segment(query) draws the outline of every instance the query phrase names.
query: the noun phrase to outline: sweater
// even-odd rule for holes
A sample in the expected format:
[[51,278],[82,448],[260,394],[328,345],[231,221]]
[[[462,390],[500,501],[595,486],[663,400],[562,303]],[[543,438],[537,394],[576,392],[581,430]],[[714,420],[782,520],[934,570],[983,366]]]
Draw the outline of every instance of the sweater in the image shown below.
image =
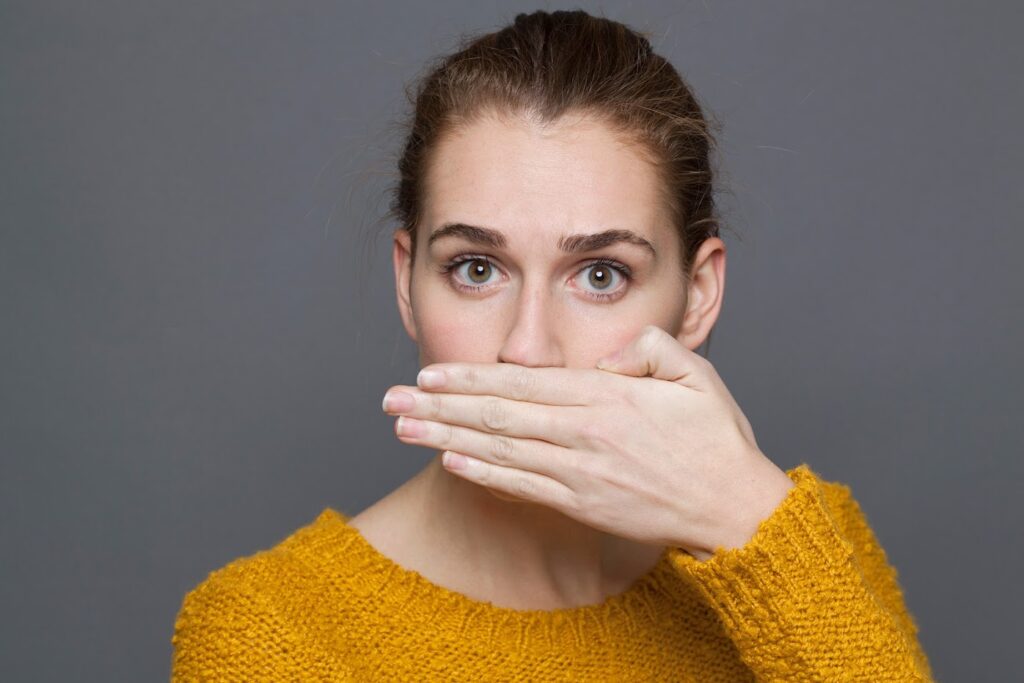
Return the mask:
[[520,610],[496,606],[439,586],[381,554],[337,509],[329,508],[271,548],[235,560],[214,571],[185,595],[174,625],[171,683],[189,681],[788,681],[931,681],[932,674],[894,570],[847,485],[825,481],[804,464],[786,472],[795,485],[744,546],[719,549],[703,561],[676,547],[665,547],[657,564],[624,591],[595,604],[552,610]]

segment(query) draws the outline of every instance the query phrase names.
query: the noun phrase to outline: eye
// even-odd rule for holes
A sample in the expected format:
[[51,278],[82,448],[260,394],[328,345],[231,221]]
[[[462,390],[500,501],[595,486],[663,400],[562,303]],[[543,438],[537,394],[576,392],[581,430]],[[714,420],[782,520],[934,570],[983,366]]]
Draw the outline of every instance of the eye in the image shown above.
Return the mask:
[[[494,264],[485,257],[472,255],[461,255],[442,265],[440,269],[442,273],[448,276],[456,288],[467,291],[481,290],[481,285],[487,282],[488,277],[495,271]],[[465,273],[462,278],[452,278],[452,272]],[[469,268],[462,268],[466,264]]]
[[[632,278],[632,272],[628,266],[612,259],[596,259],[582,267],[574,279],[579,279],[582,275],[585,284],[581,288],[589,298],[600,301],[608,301],[619,298],[625,294],[626,285],[617,286],[613,284],[616,279],[624,281],[628,285]],[[483,255],[460,254],[438,268],[446,277],[451,285],[460,291],[477,292],[487,289],[486,285],[496,270],[495,264]],[[462,274],[456,278],[455,273]]]
[[588,295],[599,300],[608,300],[617,298],[624,294],[625,285],[617,286],[613,285],[616,279],[621,280],[628,284],[631,278],[631,271],[627,266],[611,259],[599,259],[586,265],[579,273],[587,287],[594,287],[588,291]]

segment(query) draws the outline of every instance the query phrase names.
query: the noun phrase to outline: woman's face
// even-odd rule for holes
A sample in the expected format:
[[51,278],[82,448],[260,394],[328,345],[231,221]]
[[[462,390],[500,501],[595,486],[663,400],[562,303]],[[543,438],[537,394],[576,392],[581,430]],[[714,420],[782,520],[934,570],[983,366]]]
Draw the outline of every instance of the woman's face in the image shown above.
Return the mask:
[[564,118],[546,129],[524,119],[506,120],[486,117],[440,142],[427,178],[424,209],[414,265],[409,262],[410,235],[403,229],[395,231],[394,260],[399,307],[407,331],[418,345],[421,366],[436,362],[507,362],[530,366],[593,368],[596,360],[625,346],[648,323],[663,328],[692,350],[701,344],[717,318],[724,286],[724,244],[717,238],[708,239],[698,252],[688,292],[682,277],[677,233],[663,210],[654,169],[632,148],[618,142],[607,127],[590,119]]

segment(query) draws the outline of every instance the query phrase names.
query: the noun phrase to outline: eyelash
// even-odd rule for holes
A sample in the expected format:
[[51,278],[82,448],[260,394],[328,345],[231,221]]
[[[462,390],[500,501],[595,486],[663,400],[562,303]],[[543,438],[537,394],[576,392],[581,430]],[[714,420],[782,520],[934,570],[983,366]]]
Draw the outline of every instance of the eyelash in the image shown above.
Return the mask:
[[[451,277],[451,273],[465,262],[484,261],[494,268],[494,263],[487,256],[470,254],[461,254],[454,257],[439,268],[440,272],[445,275],[453,286],[462,291],[474,292],[486,288],[485,286],[471,286],[457,282]],[[591,261],[581,268],[577,273],[595,266],[605,266],[617,271],[619,275],[623,277],[627,284],[632,283],[632,271],[628,266],[612,259],[600,258]],[[621,291],[627,287],[623,287],[615,293],[588,293],[587,296],[598,301],[607,301],[621,296]]]

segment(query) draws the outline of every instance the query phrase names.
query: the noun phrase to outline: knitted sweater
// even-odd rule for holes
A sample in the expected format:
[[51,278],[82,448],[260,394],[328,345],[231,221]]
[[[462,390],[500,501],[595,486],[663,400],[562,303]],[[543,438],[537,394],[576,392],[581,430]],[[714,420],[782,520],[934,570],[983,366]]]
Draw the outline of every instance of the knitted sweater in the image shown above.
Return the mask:
[[847,485],[823,481],[805,464],[785,472],[796,484],[743,548],[720,549],[702,562],[677,547],[666,547],[655,567],[624,591],[596,604],[552,610],[517,610],[479,601],[438,585],[384,556],[340,513],[330,507],[273,547],[235,560],[213,572],[186,595],[174,625],[171,681],[434,681],[872,681],[929,681],[933,678],[894,570]]

